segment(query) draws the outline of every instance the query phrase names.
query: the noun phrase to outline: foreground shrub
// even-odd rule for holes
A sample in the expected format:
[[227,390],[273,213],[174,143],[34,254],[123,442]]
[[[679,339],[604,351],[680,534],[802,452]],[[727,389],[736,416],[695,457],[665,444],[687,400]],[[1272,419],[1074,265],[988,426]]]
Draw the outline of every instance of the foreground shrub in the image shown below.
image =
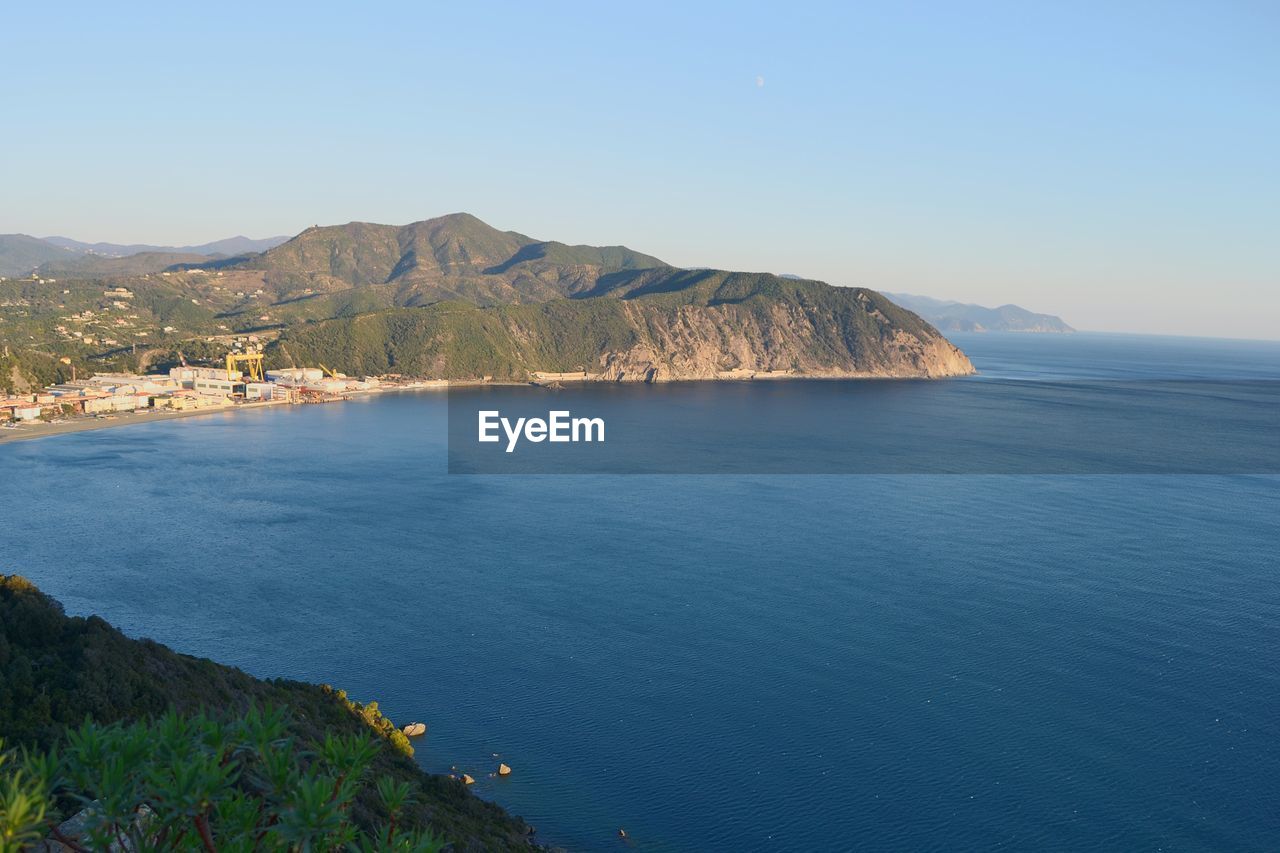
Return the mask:
[[[88,722],[69,732],[61,749],[0,753],[0,853],[28,849],[50,835],[73,850],[198,851],[303,851],[343,849],[437,852],[444,845],[428,833],[403,829],[399,820],[411,798],[410,785],[389,778],[367,779],[378,746],[367,737],[327,735],[322,742],[301,746],[289,732],[288,717],[283,711],[253,707],[243,717],[224,720],[204,713],[186,716],[171,712],[150,722],[104,725]],[[349,817],[356,795],[372,787],[389,818],[382,826],[362,831]],[[58,810],[77,814],[75,830],[60,831],[50,816]]]

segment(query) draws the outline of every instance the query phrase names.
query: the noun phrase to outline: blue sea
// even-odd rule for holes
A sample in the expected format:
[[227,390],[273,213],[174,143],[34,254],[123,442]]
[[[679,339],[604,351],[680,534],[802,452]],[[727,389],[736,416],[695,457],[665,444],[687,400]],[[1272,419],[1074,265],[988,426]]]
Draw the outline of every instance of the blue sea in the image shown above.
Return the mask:
[[[246,411],[0,445],[1,571],[25,574],[77,614],[97,613],[128,632],[265,675],[332,683],[406,721],[430,724],[416,757],[431,772],[457,767],[478,779],[474,791],[529,819],[544,842],[579,850],[706,851],[777,850],[1280,850],[1280,476],[1231,461],[1233,443],[1216,442],[1221,474],[1032,474],[950,473],[504,476],[448,474],[446,397],[406,392],[329,405]],[[1280,421],[1268,397],[1242,403],[1232,390],[1280,380],[1280,343],[1079,334],[1070,336],[953,335],[983,373],[953,386],[1007,408],[1009,389],[1071,387],[1076,381],[1213,383],[1235,402],[1220,424],[1200,414],[1196,431],[1252,437],[1247,452],[1266,451]],[[806,383],[804,395],[755,384],[699,386],[698,394],[767,406],[782,392],[798,419],[848,393],[848,383]],[[650,416],[678,437],[689,408],[684,387],[644,389]],[[877,394],[934,393],[951,383],[876,383]],[[489,778],[499,759],[515,769],[510,778]],[[732,451],[732,423],[719,440]]]

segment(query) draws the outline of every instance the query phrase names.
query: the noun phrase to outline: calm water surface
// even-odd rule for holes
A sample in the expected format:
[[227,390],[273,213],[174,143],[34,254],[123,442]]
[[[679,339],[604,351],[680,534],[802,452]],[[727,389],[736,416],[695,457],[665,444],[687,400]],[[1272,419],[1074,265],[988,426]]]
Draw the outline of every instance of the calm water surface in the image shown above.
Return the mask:
[[[1269,476],[659,476],[473,477],[445,474],[443,397],[408,393],[334,405],[207,416],[0,446],[1,570],[27,574],[75,613],[98,613],[127,631],[264,675],[328,682],[432,728],[417,753],[427,770],[464,769],[479,780],[475,790],[529,819],[545,840],[578,849],[620,850],[619,826],[644,850],[1028,849],[1275,850],[1280,844],[1280,478]],[[989,378],[1280,379],[1280,345],[1112,336],[990,336],[954,336]],[[489,780],[496,753],[516,770],[510,779]]]

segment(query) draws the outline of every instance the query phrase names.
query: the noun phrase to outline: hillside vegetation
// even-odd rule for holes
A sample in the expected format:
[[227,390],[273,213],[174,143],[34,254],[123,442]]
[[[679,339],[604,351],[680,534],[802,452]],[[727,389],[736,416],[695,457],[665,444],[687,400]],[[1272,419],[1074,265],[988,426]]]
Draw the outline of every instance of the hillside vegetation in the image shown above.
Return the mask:
[[[0,349],[0,394],[29,394],[39,388],[68,380],[72,373],[71,366],[61,362],[59,357],[49,353],[5,347]],[[86,363],[81,361],[78,369],[85,370]]]
[[[758,273],[679,269],[628,247],[569,245],[496,229],[468,214],[454,214],[401,226],[360,223],[313,227],[266,252],[129,276],[0,282],[0,341],[34,353],[65,355],[110,369],[161,369],[206,351],[226,351],[233,336],[252,334],[267,342],[273,366],[323,363],[352,375],[395,373],[418,378],[528,380],[536,373],[579,373],[588,379],[648,381],[753,377],[759,375],[851,377],[935,377],[971,373],[969,361],[926,322],[871,291]],[[103,269],[160,262],[141,256],[94,262]],[[123,301],[102,288],[105,283],[130,289],[134,296]]]
[[145,275],[184,265],[198,266],[216,261],[217,257],[188,253],[142,252],[122,257],[109,257],[87,254],[43,262],[37,269],[37,274],[44,277],[77,278],[114,278]]
[[[262,680],[206,659],[183,656],[156,642],[130,639],[98,617],[67,617],[59,605],[21,577],[0,575],[0,732],[8,745],[46,749],[63,743],[68,732],[88,719],[104,725],[156,720],[171,710],[188,718],[209,709],[225,715],[244,716],[253,708],[288,708],[287,734],[304,744],[322,744],[328,736],[372,738],[377,746],[368,764],[371,775],[408,786],[414,801],[404,808],[400,824],[406,828],[429,830],[462,850],[529,849],[528,826],[496,806],[473,797],[459,781],[423,773],[411,759],[409,743],[377,710],[376,704],[361,705],[326,687],[284,680]],[[374,832],[391,817],[386,805],[372,785],[355,793],[350,818],[362,829]]]
[[265,284],[281,299],[366,285],[394,285],[390,301],[401,307],[457,299],[481,305],[538,301],[567,296],[590,288],[602,271],[666,266],[659,260],[621,246],[605,247],[575,246],[537,240],[513,231],[501,231],[468,214],[455,214],[399,227],[366,223],[311,228],[291,240],[255,257],[229,263],[226,268],[263,271]]
[[935,376],[969,372],[968,360],[919,318],[869,290],[832,288],[817,282],[791,281],[765,274],[667,271],[662,274],[633,274],[611,281],[605,296],[483,308],[452,301],[421,309],[399,309],[306,325],[286,331],[268,351],[277,366],[321,362],[355,375],[395,373],[460,380],[489,376],[501,380],[526,380],[534,373],[585,373],[606,380],[706,379],[759,373],[819,376]]
[[[202,713],[184,716],[172,711],[160,718],[126,725],[85,722],[67,734],[67,745],[59,751],[5,750],[0,740],[0,853],[48,849],[41,841],[49,836],[57,850],[145,850],[151,853],[171,853],[264,850],[290,851],[331,850],[439,853],[445,844],[428,831],[404,827],[405,808],[414,801],[411,786],[387,777],[370,778],[369,767],[379,748],[369,737],[328,735],[323,741],[306,745],[290,734],[287,712],[253,707],[243,716]],[[356,795],[372,787],[388,816],[376,829],[362,829],[351,819]],[[75,813],[65,821],[58,820],[62,805]]]

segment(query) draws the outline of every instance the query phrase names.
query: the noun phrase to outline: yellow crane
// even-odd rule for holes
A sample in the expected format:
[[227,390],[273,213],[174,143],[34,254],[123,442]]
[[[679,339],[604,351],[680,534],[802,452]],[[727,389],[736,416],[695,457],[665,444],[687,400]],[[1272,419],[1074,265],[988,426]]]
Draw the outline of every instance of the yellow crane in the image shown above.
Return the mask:
[[[248,352],[246,353],[227,353],[226,360],[227,378],[231,381],[239,380],[243,375],[247,375],[250,380],[260,382],[264,381],[263,353]],[[238,367],[241,362],[246,363],[243,372]]]
[[322,370],[329,375],[332,379],[338,379],[340,378],[336,372],[327,367],[322,363],[318,364]]

